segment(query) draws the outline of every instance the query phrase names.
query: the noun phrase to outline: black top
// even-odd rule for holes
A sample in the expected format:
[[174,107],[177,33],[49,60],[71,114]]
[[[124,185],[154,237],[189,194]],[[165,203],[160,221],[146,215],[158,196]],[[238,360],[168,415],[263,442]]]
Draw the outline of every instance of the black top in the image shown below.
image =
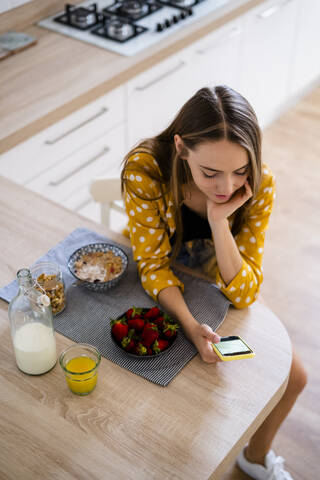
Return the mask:
[[[182,243],[192,240],[197,239],[208,239],[212,238],[212,233],[207,219],[201,216],[189,208],[184,204],[182,204],[181,210],[183,229],[183,236]],[[175,241],[175,234],[170,240],[171,245],[173,245]]]

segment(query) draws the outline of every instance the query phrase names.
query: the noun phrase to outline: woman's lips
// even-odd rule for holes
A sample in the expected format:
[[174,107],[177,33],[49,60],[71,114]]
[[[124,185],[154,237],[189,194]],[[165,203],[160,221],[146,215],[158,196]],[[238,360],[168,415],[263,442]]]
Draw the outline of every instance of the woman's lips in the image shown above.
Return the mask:
[[225,200],[229,199],[231,195],[221,195],[215,194],[215,196],[219,199]]

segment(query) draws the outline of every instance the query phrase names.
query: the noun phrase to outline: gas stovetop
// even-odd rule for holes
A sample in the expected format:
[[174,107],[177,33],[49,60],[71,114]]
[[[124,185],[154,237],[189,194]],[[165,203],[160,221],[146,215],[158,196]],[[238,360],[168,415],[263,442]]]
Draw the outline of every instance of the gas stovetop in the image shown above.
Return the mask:
[[94,3],[90,0],[77,5],[66,4],[64,11],[40,21],[38,25],[68,36],[127,56],[131,56],[152,45],[159,42],[164,38],[173,33],[228,3],[231,0],[98,0]]

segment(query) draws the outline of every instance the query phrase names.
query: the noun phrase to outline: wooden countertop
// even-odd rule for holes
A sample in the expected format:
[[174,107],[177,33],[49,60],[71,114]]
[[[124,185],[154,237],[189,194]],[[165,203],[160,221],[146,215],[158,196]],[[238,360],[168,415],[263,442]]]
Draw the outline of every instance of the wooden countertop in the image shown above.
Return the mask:
[[[21,30],[36,37],[38,41],[36,45],[20,53],[3,60],[0,64],[1,115],[0,120],[0,154],[6,151],[51,125],[90,102],[190,44],[220,26],[242,14],[262,2],[264,0],[233,0],[213,13],[168,37],[158,44],[147,49],[132,57],[125,57],[36,26],[36,22],[63,9],[64,0],[35,0],[9,12],[0,15],[0,34],[10,30]],[[81,3],[78,0],[72,3]]]
[[[88,397],[79,398],[68,390],[61,370],[58,364],[48,373],[40,376],[27,376],[17,369],[14,357],[6,303],[0,300],[0,376],[1,380],[0,399],[0,477],[5,478],[77,480],[130,479],[220,480],[222,475],[241,448],[279,400],[286,386],[291,360],[291,347],[287,333],[278,318],[265,306],[258,302],[244,310],[231,309],[219,330],[220,335],[237,334],[242,335],[256,351],[255,359],[207,365],[196,355],[167,387],[159,387],[103,358],[101,362],[97,387]],[[0,209],[0,285],[4,286],[14,278],[18,269],[32,263],[77,227],[84,226],[127,243],[123,237],[109,233],[106,229],[5,179],[0,177],[1,202]],[[58,353],[73,342],[57,333],[57,347]]]

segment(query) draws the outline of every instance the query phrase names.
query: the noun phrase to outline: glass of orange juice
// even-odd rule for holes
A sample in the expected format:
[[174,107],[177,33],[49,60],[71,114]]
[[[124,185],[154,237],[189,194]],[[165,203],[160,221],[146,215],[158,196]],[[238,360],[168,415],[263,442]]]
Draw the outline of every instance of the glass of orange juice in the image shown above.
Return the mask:
[[80,342],[79,344],[71,345],[60,354],[59,361],[61,367],[64,372],[67,383],[72,392],[78,395],[87,395],[93,391],[97,382],[97,372],[101,359],[100,353],[94,346]]

